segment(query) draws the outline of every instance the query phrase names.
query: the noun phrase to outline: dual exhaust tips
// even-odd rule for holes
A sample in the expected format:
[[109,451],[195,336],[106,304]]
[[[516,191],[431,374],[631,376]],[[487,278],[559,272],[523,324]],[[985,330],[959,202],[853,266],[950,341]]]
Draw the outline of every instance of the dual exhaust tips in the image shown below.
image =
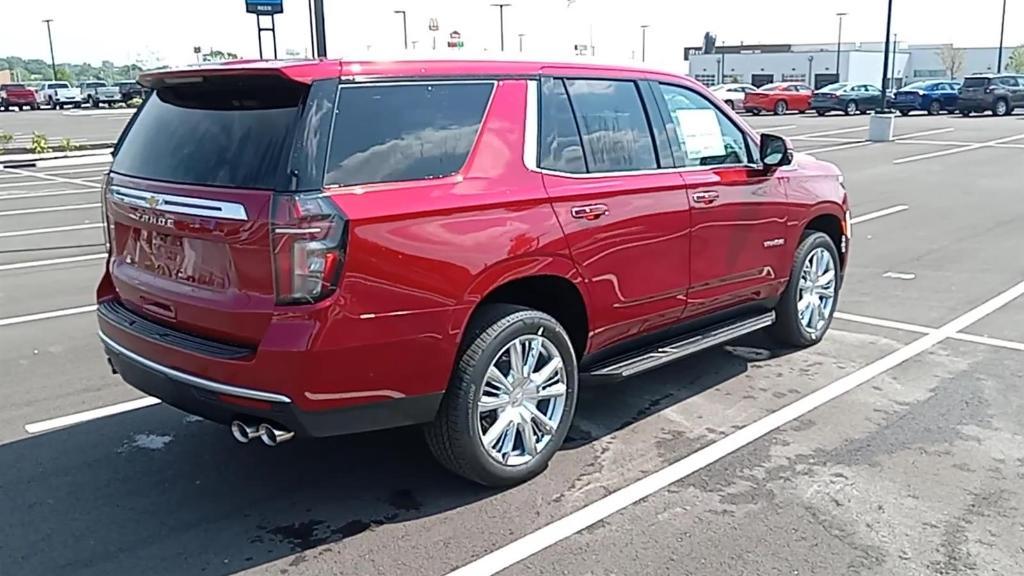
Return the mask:
[[250,424],[238,420],[234,420],[230,425],[231,433],[236,440],[241,443],[247,443],[254,438],[259,437],[265,445],[273,447],[292,439],[295,434],[293,431],[280,429],[276,428],[270,424],[266,423],[262,423],[258,425]]

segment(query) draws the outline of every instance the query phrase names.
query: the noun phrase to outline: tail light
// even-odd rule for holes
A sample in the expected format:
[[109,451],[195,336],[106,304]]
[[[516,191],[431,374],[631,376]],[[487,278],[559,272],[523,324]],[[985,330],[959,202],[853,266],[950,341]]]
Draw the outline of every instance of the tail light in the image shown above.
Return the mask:
[[336,290],[344,259],[347,236],[346,220],[334,202],[319,193],[310,195],[290,194],[278,194],[274,197],[271,215],[271,246],[274,269],[276,298],[279,304],[308,304],[324,299]]
[[113,233],[112,227],[110,223],[107,211],[108,199],[110,184],[110,176],[108,173],[103,180],[100,192],[101,198],[101,220],[103,229],[105,250],[109,255],[111,251],[111,240]]
[[997,91],[997,87],[993,85],[989,85],[985,90],[986,95],[987,94],[991,94],[996,92]]

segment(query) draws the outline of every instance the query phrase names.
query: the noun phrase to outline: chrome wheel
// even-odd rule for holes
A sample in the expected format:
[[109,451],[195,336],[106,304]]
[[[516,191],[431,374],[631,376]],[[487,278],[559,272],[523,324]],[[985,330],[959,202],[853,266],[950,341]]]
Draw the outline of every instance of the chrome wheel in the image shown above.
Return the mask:
[[567,390],[567,377],[563,360],[555,344],[541,334],[524,335],[517,338],[503,348],[489,367],[476,406],[476,417],[480,439],[487,453],[496,461],[506,466],[518,466],[529,462],[543,450],[557,431],[565,410]]
[[815,336],[824,330],[830,318],[835,302],[837,283],[836,265],[831,253],[824,248],[818,247],[812,251],[805,262],[801,272],[798,294],[798,301],[797,308],[801,324],[808,333]]
[[1003,100],[999,100],[995,106],[995,115],[999,116],[1003,116],[1007,114],[1008,110],[1008,104]]

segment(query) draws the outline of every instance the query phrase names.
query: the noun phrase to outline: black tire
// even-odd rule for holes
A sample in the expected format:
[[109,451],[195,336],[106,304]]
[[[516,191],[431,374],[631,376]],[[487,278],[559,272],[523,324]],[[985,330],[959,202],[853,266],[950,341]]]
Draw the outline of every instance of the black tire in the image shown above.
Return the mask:
[[788,111],[788,103],[784,100],[780,100],[775,103],[773,107],[773,111],[775,115],[785,115]]
[[725,100],[725,103],[727,107],[731,110],[735,111],[736,109],[736,105],[734,101],[732,100]]
[[937,100],[934,100],[930,103],[927,111],[929,115],[939,115],[942,111],[943,107],[941,102]]
[[[507,487],[525,482],[542,472],[563,443],[571,425],[575,409],[578,381],[576,359],[569,336],[553,317],[535,310],[508,304],[485,305],[475,314],[465,333],[459,359],[434,421],[424,427],[426,441],[436,459],[447,469],[474,482],[491,487]],[[524,335],[542,333],[557,349],[564,363],[567,389],[562,417],[553,435],[543,449],[527,463],[516,466],[503,465],[489,455],[482,444],[475,409],[488,368],[497,355],[514,339]]]
[[968,110],[960,110],[960,113],[962,117],[969,117],[972,115],[972,111]]
[[823,117],[827,115],[828,111],[823,109],[818,109],[820,110],[816,110],[816,114],[821,117]]
[[87,102],[90,108],[96,108],[98,107],[95,100],[92,96],[89,96],[88,100]]
[[55,110],[58,108],[57,107],[52,97],[48,97],[47,101],[48,105],[51,109]]
[[78,109],[82,108],[82,103],[76,103],[72,106],[76,109]]
[[1009,103],[1006,99],[1000,98],[993,105],[992,112],[994,116],[1001,117],[1006,116],[1012,113],[1012,110]]
[[909,110],[899,110],[899,113],[903,116],[905,117],[910,115],[911,111]]
[[[829,329],[839,301],[839,295],[842,287],[839,258],[837,248],[827,234],[808,229],[801,237],[801,241],[794,254],[793,265],[789,281],[776,308],[776,320],[770,331],[773,338],[783,345],[801,348],[812,346],[820,342]],[[825,248],[833,258],[837,275],[835,297],[827,319],[819,333],[812,334],[800,322],[798,310],[799,288],[801,273],[806,262],[810,255],[816,248]]]
[[857,114],[860,112],[858,103],[852,99],[845,107],[844,112],[847,116]]
[[756,109],[752,109],[751,112],[753,115],[758,116],[762,114],[763,112],[763,110],[755,108]]

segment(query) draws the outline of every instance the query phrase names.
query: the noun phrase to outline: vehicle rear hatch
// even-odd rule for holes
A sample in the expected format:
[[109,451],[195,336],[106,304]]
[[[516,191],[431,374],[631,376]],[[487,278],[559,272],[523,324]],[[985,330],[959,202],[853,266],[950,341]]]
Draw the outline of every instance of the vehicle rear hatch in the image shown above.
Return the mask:
[[270,232],[271,210],[275,189],[287,189],[287,164],[299,115],[310,85],[262,70],[242,75],[237,69],[228,74],[211,74],[151,80],[155,91],[136,115],[117,147],[104,197],[111,251],[110,274],[118,296],[129,310],[176,330],[232,344],[256,347],[268,326],[275,306],[275,286]]
[[986,92],[991,83],[991,79],[984,77],[969,77],[964,80],[961,89],[961,95],[968,98],[981,98]]
[[923,95],[923,92],[915,89],[898,90],[894,96],[894,101],[898,104],[907,104],[918,105]]

